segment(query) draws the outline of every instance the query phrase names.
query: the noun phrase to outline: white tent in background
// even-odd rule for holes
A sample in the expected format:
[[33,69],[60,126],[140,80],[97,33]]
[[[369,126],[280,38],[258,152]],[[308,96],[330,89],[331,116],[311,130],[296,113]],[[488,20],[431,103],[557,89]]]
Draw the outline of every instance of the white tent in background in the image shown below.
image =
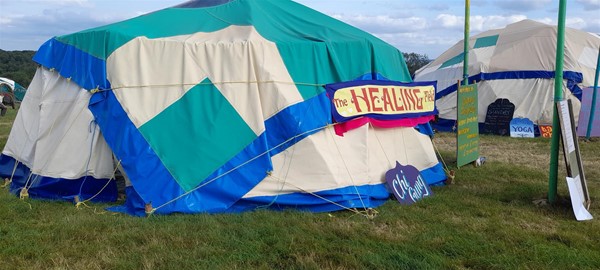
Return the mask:
[[[554,89],[554,77],[557,36],[557,27],[529,20],[525,20],[509,25],[502,29],[491,30],[483,32],[470,38],[469,66],[468,70],[471,81],[476,81],[479,93],[479,123],[484,122],[488,105],[500,98],[509,99],[515,106],[514,117],[528,118],[536,124],[550,124],[552,120]],[[593,34],[567,27],[565,35],[564,78],[563,88],[565,97],[572,100],[576,117],[578,117],[580,102],[573,93],[580,93],[582,88],[593,84],[600,37]],[[457,81],[463,78],[463,41],[460,41],[432,62],[416,72],[414,81],[438,81],[436,100],[440,119],[456,120],[456,97]]]

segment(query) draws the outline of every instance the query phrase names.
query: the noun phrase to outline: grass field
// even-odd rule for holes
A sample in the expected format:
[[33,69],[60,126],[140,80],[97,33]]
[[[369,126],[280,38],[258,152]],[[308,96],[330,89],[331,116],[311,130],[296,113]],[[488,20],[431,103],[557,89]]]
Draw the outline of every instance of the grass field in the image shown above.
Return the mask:
[[[0,269],[515,269],[600,269],[600,221],[576,222],[572,212],[564,178],[564,165],[561,158],[559,177],[559,202],[555,205],[538,205],[533,202],[545,198],[548,189],[549,139],[519,139],[491,136],[481,136],[481,154],[488,158],[483,167],[467,166],[459,169],[453,185],[433,188],[435,195],[412,206],[402,206],[392,199],[378,209],[378,215],[372,220],[350,212],[310,213],[292,211],[276,212],[263,210],[240,214],[214,215],[176,215],[139,218],[104,212],[105,204],[95,204],[78,209],[72,203],[31,200],[23,201],[0,188]],[[592,202],[591,213],[600,219],[600,140],[589,142],[580,141]],[[438,134],[434,141],[450,168],[455,163],[453,151],[455,145],[453,134]],[[15,112],[11,109],[8,114],[0,119],[0,147],[5,145]]]

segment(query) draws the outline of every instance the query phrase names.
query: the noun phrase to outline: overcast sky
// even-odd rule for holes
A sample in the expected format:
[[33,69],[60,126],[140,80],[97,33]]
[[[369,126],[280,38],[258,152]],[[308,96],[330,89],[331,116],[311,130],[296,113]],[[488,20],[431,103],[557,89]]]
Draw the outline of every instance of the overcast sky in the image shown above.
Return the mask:
[[[414,52],[427,55],[432,59],[438,56],[445,50],[463,38],[464,0],[326,0],[295,0],[300,3],[346,22],[375,35],[392,44],[404,52]],[[0,50],[37,50],[41,44],[52,37],[66,34],[134,17],[149,12],[178,4],[185,0],[0,0]],[[490,29],[501,28],[508,24],[527,18],[550,24],[557,24],[559,0],[471,0],[471,35]],[[567,26],[595,33],[600,33],[600,0],[569,0],[567,10]]]

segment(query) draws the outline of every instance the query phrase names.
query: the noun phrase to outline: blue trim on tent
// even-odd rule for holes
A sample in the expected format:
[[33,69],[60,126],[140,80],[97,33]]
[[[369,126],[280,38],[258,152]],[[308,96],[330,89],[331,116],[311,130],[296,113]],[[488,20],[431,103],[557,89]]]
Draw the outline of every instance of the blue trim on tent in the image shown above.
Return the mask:
[[217,177],[242,164],[247,164],[222,177],[208,183],[206,181],[200,184],[204,186],[184,196],[185,192],[177,183],[139,131],[131,121],[112,92],[109,91],[95,94],[90,104],[90,108],[108,143],[115,154],[119,158],[124,169],[140,197],[145,203],[152,203],[152,207],[158,207],[179,196],[183,197],[158,209],[156,213],[162,214],[175,212],[188,213],[207,212],[211,213],[224,211],[228,208],[251,189],[266,176],[267,171],[271,170],[270,159],[268,155],[259,156],[267,147],[266,136],[262,135],[226,164],[209,176],[207,180]]
[[332,122],[330,111],[330,102],[325,92],[320,94],[305,101],[288,107],[278,113],[265,121],[266,134],[268,144],[271,148],[283,143],[288,140],[290,141],[271,151],[269,155],[273,156],[283,151],[297,142],[310,135],[320,131]]
[[[51,69],[55,69],[65,78],[69,78],[82,87],[88,90],[97,88],[104,89],[109,89],[110,85],[107,79],[106,68],[106,62],[87,53],[71,45],[65,44],[53,38],[43,44],[32,59],[44,67]],[[73,65],[74,61],[78,65]]]
[[[325,126],[331,122],[330,117],[322,112],[324,104],[329,104],[323,93],[304,102],[287,108],[265,122],[267,130],[241,152],[207,178],[208,181],[226,173],[227,175],[218,179],[159,209],[156,213],[166,213],[179,212],[186,213],[207,212],[212,213],[223,212],[262,180],[272,168],[270,156],[280,152],[307,136],[320,130],[316,129]],[[179,186],[143,137],[131,121],[112,92],[95,93],[90,102],[90,108],[108,143],[115,154],[119,158],[142,202],[151,202],[154,207],[160,206],[168,201],[185,193]],[[278,148],[266,153],[269,148],[280,144],[291,138],[294,139]],[[144,208],[139,209],[140,205],[135,205],[136,209],[129,209],[127,212],[134,215]],[[161,179],[161,183],[147,184],[148,179]],[[230,172],[229,171],[245,163],[245,165]],[[306,133],[295,138],[296,135]]]
[[9,156],[2,154],[0,157],[0,176],[3,178],[10,178],[14,168],[15,172],[10,186],[10,192],[18,196],[22,188],[27,184],[29,196],[30,198],[73,201],[74,197],[78,194],[81,200],[85,200],[92,197],[102,190],[92,201],[97,202],[114,202],[117,198],[117,188],[116,181],[111,181],[108,179],[97,179],[90,176],[76,179],[68,179],[47,177],[35,174],[30,175],[31,171],[25,164],[19,162],[15,170],[15,159]]
[[[507,72],[484,73],[480,73],[469,77],[469,84],[476,82],[474,81],[491,80],[518,79],[530,79],[537,78],[550,79],[555,77],[555,71],[505,71]],[[581,89],[576,85],[584,80],[582,73],[570,71],[563,71],[563,77],[567,82],[568,89],[581,101]],[[436,100],[454,92],[457,90],[457,85],[454,84],[436,93]]]
[[[337,189],[315,192],[315,194],[303,193],[298,193],[284,194],[276,196],[262,196],[242,199],[232,206],[229,212],[240,212],[264,208],[276,210],[294,209],[315,212],[325,212],[342,210],[346,208],[374,208],[379,206],[386,202],[390,196],[387,185],[383,184],[356,186],[358,187],[351,186]],[[446,176],[441,163],[439,163],[432,167],[421,171],[422,176],[424,177],[429,185],[437,186],[445,184]]]
[[390,194],[383,183],[378,185],[351,186],[337,189],[315,192],[314,194],[304,193],[298,193],[284,194],[277,196],[265,196],[240,199],[230,210],[230,212],[240,212],[266,208],[273,210],[278,210],[293,209],[302,211],[323,212],[342,210],[346,208],[372,208],[377,207],[384,203],[388,199]]

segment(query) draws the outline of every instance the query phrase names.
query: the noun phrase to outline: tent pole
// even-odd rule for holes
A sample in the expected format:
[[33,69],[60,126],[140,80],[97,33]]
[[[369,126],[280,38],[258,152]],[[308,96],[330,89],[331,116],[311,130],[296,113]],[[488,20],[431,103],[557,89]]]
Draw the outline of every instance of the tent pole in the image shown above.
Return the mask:
[[465,15],[464,36],[464,50],[463,54],[464,58],[463,67],[463,81],[462,85],[467,85],[469,84],[468,79],[469,75],[468,74],[469,50],[469,43],[470,21],[470,0],[465,0]]
[[594,120],[596,104],[598,85],[599,78],[600,74],[600,47],[599,47],[597,63],[595,77],[593,90],[593,94],[589,120],[586,134],[586,138],[589,140],[591,136],[592,126]]
[[559,15],[557,29],[557,45],[556,58],[554,99],[555,103],[553,107],[553,119],[551,145],[551,153],[549,177],[549,182],[548,201],[552,204],[556,203],[557,191],[558,162],[560,134],[561,134],[556,102],[563,100],[563,73],[564,51],[564,36],[565,28],[566,6],[567,0],[560,0]]

